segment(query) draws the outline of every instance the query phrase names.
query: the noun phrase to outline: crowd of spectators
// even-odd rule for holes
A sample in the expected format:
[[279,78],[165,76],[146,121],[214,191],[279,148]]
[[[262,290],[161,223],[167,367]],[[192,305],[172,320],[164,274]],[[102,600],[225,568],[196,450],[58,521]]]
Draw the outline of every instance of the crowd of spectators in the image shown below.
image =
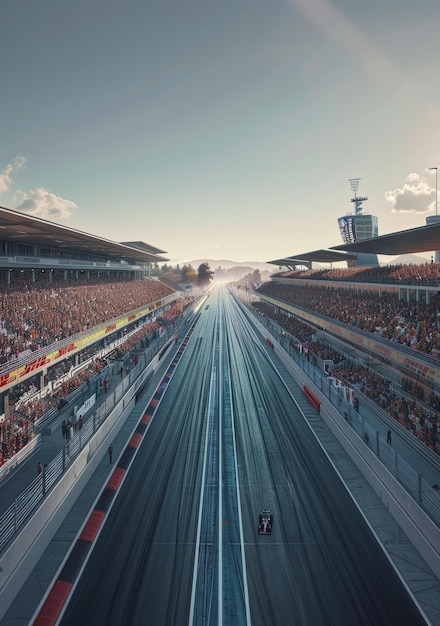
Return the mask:
[[0,423],[0,466],[4,464],[8,459],[12,457],[29,442],[29,440],[33,437],[32,430],[28,421],[24,419],[18,419],[14,418],[13,420],[7,420]]
[[278,314],[274,312],[274,307],[268,303],[261,301],[256,301],[252,303],[252,307],[262,316],[266,316],[276,321],[292,335],[304,343],[315,334],[316,330],[314,327],[293,316],[289,317],[283,314]]
[[423,387],[411,379],[403,378],[400,391],[397,385],[366,366],[348,364],[344,356],[332,346],[313,338],[317,329],[297,318],[275,313],[273,306],[265,302],[254,302],[252,306],[260,315],[270,317],[296,339],[290,345],[295,348],[300,347],[309,359],[315,358],[332,360],[334,364],[331,374],[338,379],[345,385],[363,393],[426,445],[440,454],[440,420],[438,411],[440,410],[440,397],[432,391],[426,399]]
[[422,264],[404,264],[381,266],[367,266],[343,268],[300,270],[281,272],[276,276],[291,278],[307,278],[317,280],[324,280],[360,282],[372,282],[396,284],[406,284],[410,285],[415,284],[440,285],[440,263],[429,262]]
[[429,305],[421,301],[405,301],[390,293],[377,294],[360,290],[355,292],[330,286],[304,286],[279,284],[273,282],[262,285],[259,292],[276,297],[337,320],[349,325],[375,334],[389,340],[412,348],[436,357],[440,350],[440,296],[436,296]]
[[16,280],[10,285],[0,284],[0,364],[8,362],[18,357],[101,324],[173,293],[173,289],[160,281],[152,280],[118,280],[104,277],[97,280],[79,280],[68,283],[62,282],[34,284],[24,280]]
[[337,377],[345,384],[358,390],[369,397],[380,407],[425,444],[440,454],[438,436],[440,429],[440,422],[438,414],[434,408],[440,401],[439,397],[432,394],[432,405],[426,405],[414,398],[403,395],[394,390],[391,382],[365,366],[352,365],[334,369],[332,375]]
[[[11,390],[10,399],[13,403],[10,409],[9,418],[0,422],[0,466],[12,457],[34,437],[33,424],[49,411],[59,406],[59,400],[65,398],[84,383],[99,374],[106,365],[108,359],[124,359],[126,355],[137,347],[145,348],[150,336],[156,331],[160,332],[161,327],[172,324],[183,314],[184,306],[188,306],[189,301],[177,300],[162,311],[160,318],[142,325],[136,330],[128,334],[124,341],[120,342],[115,350],[104,358],[99,357],[88,359],[84,368],[78,369],[74,375],[70,375],[71,361],[67,359],[48,369],[45,379],[45,383],[50,383],[50,393],[39,394],[32,381],[18,385],[15,390]],[[159,281],[147,281],[137,282],[131,281],[128,286],[117,282],[115,294],[115,286],[107,285],[106,312],[110,317],[98,316],[99,322],[106,322],[112,318],[159,299],[174,291]],[[77,320],[80,325],[91,327],[88,317],[89,307],[83,307],[83,318],[79,315],[80,309],[76,308],[78,316]],[[75,293],[83,298],[88,291],[81,286]],[[47,328],[46,338],[51,336],[51,329]],[[100,307],[96,298],[93,307]],[[68,302],[63,294],[60,301]],[[65,287],[70,294],[73,287]],[[103,288],[103,283],[99,282],[99,287]],[[92,354],[92,346],[87,349]],[[48,313],[45,319],[50,319]],[[127,299],[128,294],[132,297]],[[63,290],[59,288],[59,293]]]

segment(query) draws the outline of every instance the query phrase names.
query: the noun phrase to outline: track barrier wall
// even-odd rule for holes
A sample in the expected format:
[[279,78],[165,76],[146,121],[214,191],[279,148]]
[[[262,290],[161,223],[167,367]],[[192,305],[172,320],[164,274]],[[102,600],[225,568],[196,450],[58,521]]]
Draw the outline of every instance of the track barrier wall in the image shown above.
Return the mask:
[[321,403],[318,397],[311,390],[307,385],[303,385],[303,391],[305,396],[315,409],[319,412]]

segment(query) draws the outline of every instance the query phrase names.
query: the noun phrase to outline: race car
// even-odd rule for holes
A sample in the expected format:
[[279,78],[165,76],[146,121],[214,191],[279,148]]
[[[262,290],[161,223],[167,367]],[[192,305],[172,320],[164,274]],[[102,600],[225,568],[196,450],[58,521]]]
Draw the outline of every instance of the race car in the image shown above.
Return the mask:
[[260,513],[259,517],[258,530],[258,534],[263,535],[269,535],[272,533],[273,523],[273,516],[270,510],[265,509]]

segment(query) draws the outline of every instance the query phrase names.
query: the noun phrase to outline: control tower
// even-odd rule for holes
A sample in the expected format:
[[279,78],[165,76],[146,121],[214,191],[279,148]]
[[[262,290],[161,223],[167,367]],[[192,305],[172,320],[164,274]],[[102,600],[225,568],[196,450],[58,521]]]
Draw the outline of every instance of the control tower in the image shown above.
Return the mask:
[[[338,218],[339,229],[344,243],[352,243],[378,236],[378,221],[376,216],[370,214],[364,213],[362,203],[368,200],[367,196],[362,197],[357,195],[360,178],[350,179],[349,180],[353,194],[351,201],[355,206],[355,212],[346,214],[345,216]],[[357,260],[348,262],[348,266],[379,266],[377,254],[363,253],[357,253]]]

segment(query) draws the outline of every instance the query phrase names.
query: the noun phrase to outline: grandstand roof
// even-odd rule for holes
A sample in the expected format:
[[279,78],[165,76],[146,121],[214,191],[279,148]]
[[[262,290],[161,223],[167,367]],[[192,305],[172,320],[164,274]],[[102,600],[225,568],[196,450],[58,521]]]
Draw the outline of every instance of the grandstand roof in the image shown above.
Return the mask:
[[334,249],[328,250],[323,249],[291,256],[267,262],[279,266],[284,266],[305,265],[309,266],[312,261],[319,262],[328,263],[355,260],[358,255],[351,253],[336,252]]
[[138,241],[136,247],[132,247],[132,244],[122,244],[80,231],[76,230],[16,211],[2,207],[0,207],[0,240],[9,241],[67,251],[74,253],[84,253],[104,256],[110,259],[131,260],[136,260],[144,262],[161,262],[169,260],[157,255],[163,251]]
[[136,241],[134,242],[119,242],[123,245],[128,246],[153,254],[160,254],[165,252],[165,251],[145,243],[145,242],[140,241]]
[[415,253],[440,250],[440,223],[433,224],[389,234],[356,242],[351,244],[343,244],[330,248],[333,250],[342,250],[354,253],[372,253],[386,255],[410,254]]

